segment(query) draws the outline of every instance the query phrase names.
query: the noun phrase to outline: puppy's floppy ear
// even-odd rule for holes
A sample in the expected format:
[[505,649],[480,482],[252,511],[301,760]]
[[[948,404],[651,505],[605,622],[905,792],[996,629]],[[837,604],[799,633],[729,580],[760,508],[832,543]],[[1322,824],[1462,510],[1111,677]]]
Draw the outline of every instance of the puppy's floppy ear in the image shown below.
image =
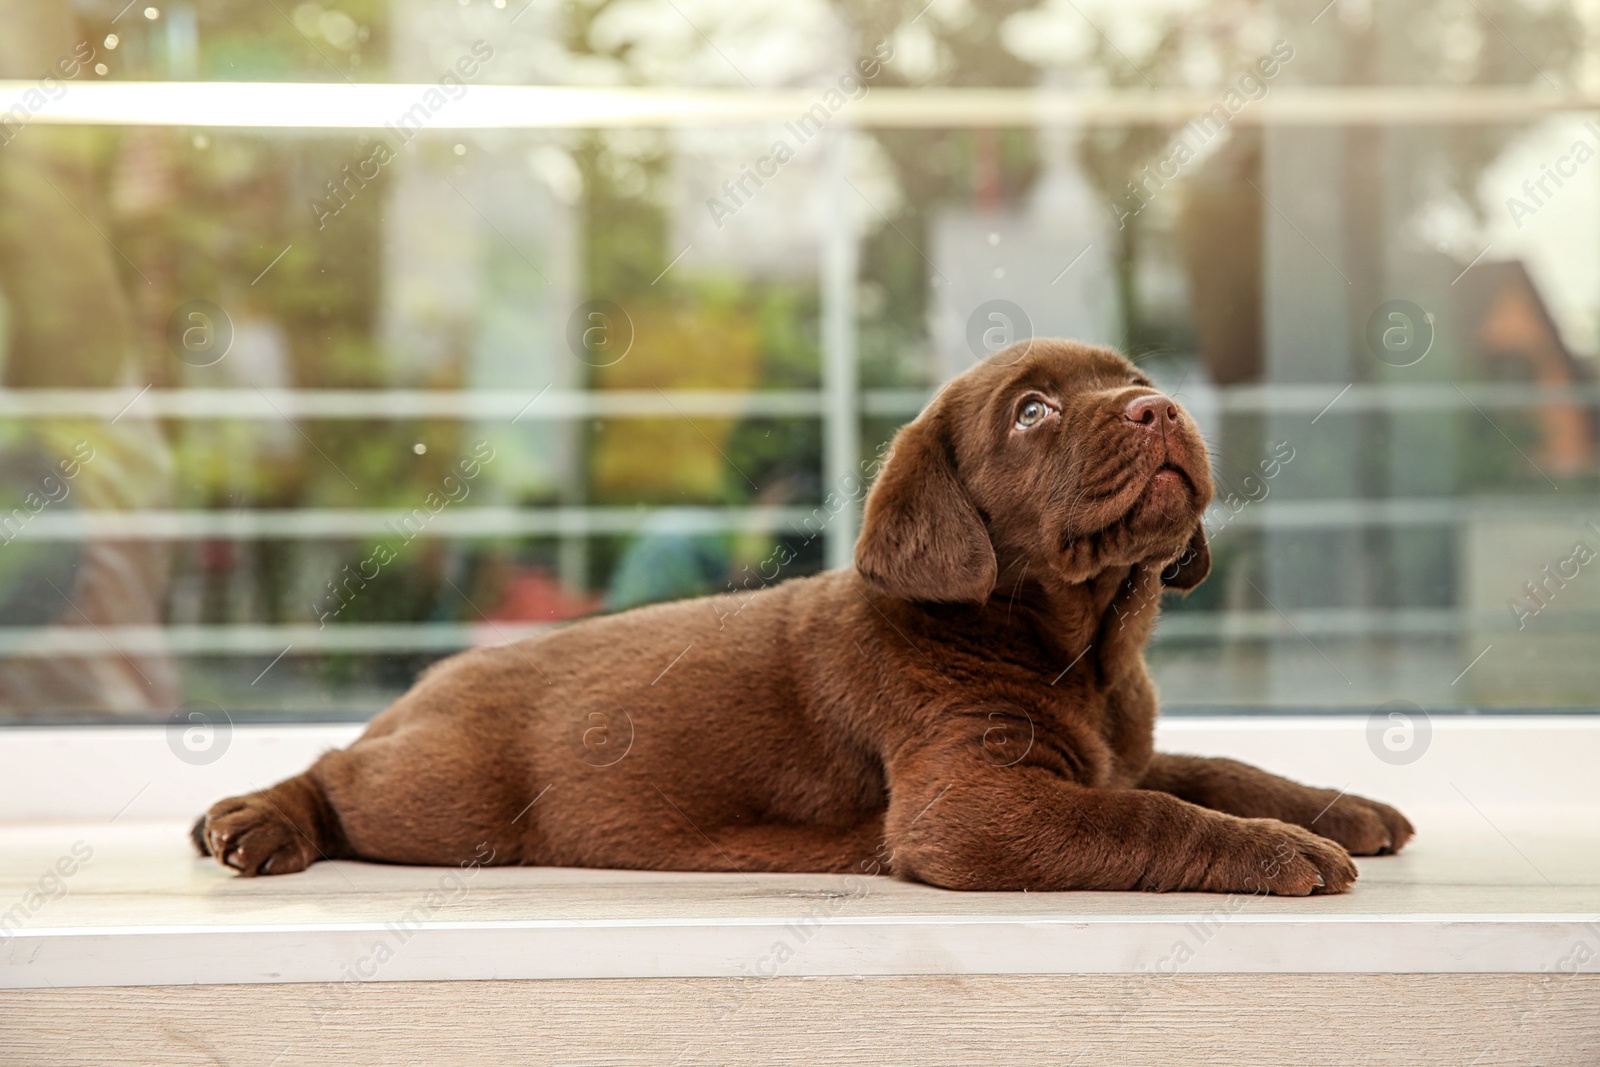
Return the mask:
[[1183,551],[1161,571],[1161,580],[1164,587],[1186,592],[1196,588],[1207,576],[1211,568],[1211,556],[1203,522],[1196,524],[1194,533]]
[[891,595],[911,601],[984,603],[997,581],[997,561],[990,539],[975,505],[960,482],[948,447],[935,420],[925,416],[901,429],[895,440],[891,456],[867,499],[862,532],[855,548],[855,568],[866,580]]

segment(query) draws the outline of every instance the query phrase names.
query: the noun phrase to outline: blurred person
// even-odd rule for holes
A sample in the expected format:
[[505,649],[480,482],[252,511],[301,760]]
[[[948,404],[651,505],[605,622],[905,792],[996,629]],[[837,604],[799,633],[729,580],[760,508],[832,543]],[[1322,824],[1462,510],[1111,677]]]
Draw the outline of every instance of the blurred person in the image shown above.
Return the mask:
[[[110,634],[117,628],[161,624],[168,576],[168,546],[157,542],[45,536],[65,517],[164,507],[171,503],[172,460],[158,425],[132,410],[118,420],[77,417],[11,420],[0,424],[0,513],[10,519],[0,540],[0,627],[72,627],[73,655],[0,658],[0,712],[29,717],[74,712],[167,713],[179,700],[178,668],[165,654],[123,654]],[[101,200],[90,179],[95,130],[54,128],[35,121],[39,112],[71,91],[72,79],[86,74],[97,48],[68,4],[0,0],[0,78],[40,84],[39,93],[0,103],[0,204],[0,383],[6,389],[127,389],[130,400],[149,380],[142,369],[137,307],[124,288],[122,255],[109,243]]]

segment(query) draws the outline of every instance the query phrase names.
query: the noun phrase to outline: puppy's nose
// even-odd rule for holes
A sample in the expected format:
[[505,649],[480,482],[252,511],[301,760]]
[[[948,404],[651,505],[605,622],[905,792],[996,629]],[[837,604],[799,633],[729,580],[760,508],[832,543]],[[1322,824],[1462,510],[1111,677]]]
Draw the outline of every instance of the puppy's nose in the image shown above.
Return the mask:
[[1179,410],[1174,401],[1162,394],[1140,396],[1128,404],[1124,411],[1124,417],[1131,422],[1157,430],[1163,430],[1179,421]]

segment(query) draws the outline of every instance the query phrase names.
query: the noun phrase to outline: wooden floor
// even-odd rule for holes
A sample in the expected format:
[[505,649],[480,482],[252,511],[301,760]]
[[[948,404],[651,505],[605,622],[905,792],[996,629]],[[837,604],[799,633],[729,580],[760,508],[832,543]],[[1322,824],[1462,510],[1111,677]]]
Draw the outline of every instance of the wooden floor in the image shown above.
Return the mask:
[[1037,976],[619,980],[613,981],[366,983],[348,987],[297,985],[24,991],[0,994],[0,1064],[297,1067],[544,1065],[797,1065],[1081,1067],[1223,1067],[1316,1065],[1406,1067],[1591,1067],[1600,1062],[1600,975],[1545,980],[1527,975],[1181,975],[1156,979],[1125,976]]

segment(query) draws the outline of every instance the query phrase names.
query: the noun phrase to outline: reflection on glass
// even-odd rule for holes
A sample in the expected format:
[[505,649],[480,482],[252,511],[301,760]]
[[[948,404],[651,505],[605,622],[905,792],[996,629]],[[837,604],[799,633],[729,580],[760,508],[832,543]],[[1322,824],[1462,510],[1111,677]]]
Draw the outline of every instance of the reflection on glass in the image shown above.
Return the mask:
[[[1471,19],[1444,3],[1338,4],[1319,15],[1285,4],[950,7],[687,5],[667,21],[628,5],[355,3],[101,7],[30,0],[0,10],[0,686],[5,718],[160,717],[200,699],[241,717],[371,713],[438,657],[600,611],[782,580],[847,559],[864,469],[942,380],[1013,340],[1059,334],[1124,346],[1201,422],[1216,460],[1212,579],[1167,613],[1149,654],[1169,708],[1592,705],[1599,601],[1600,127],[1549,104],[1551,86],[1587,90],[1586,15],[1487,0]],[[534,98],[491,95],[508,86],[589,86],[594,126],[524,126]],[[201,83],[246,83],[234,98],[264,125],[180,126],[167,112],[207,98]],[[78,121],[122,99],[94,91],[148,82],[147,114]],[[606,108],[657,108],[652,123],[608,123]]]

